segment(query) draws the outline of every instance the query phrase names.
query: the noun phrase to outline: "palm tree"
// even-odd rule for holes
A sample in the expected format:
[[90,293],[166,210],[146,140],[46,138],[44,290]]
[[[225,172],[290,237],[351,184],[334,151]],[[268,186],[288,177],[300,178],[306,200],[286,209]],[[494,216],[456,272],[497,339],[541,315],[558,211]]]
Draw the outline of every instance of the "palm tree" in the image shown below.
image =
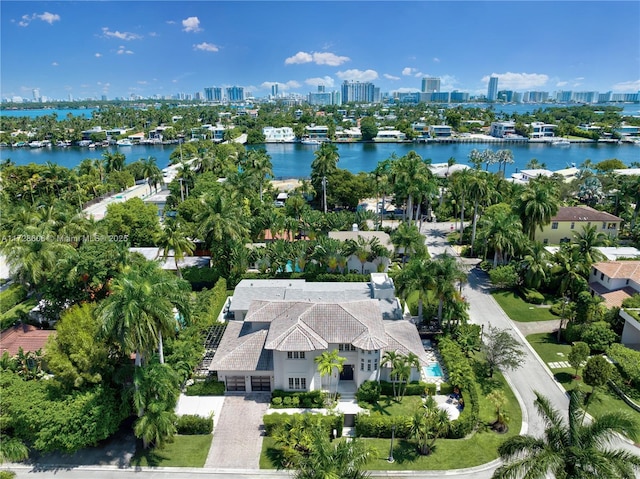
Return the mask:
[[439,302],[438,309],[438,321],[441,325],[443,316],[443,309],[445,302],[456,295],[455,282],[461,284],[467,281],[467,275],[459,266],[455,258],[452,256],[445,254],[431,261],[429,269],[429,273],[432,283],[432,289]]
[[433,449],[436,440],[448,433],[450,426],[450,421],[447,411],[439,408],[434,398],[430,396],[428,396],[424,405],[417,411],[414,414],[411,425],[411,436],[416,440],[418,451],[421,455],[429,455]]
[[557,193],[557,188],[554,183],[542,180],[536,180],[530,182],[526,190],[520,197],[518,201],[518,207],[524,231],[532,242],[535,238],[535,234],[537,227],[542,231],[543,227],[551,222],[551,218],[557,213],[559,205],[559,201]]
[[474,203],[474,208],[472,224],[471,253],[473,253],[476,238],[476,234],[478,215],[478,207],[480,200],[486,197],[488,192],[488,183],[485,176],[486,174],[481,171],[474,171],[470,178],[470,180],[467,187],[470,195]]
[[549,254],[545,248],[544,244],[540,242],[533,242],[528,245],[527,252],[519,265],[524,272],[523,276],[525,287],[538,290],[543,283],[548,279],[548,275],[551,265],[548,258]]
[[522,228],[520,220],[512,211],[510,206],[502,203],[489,207],[481,219],[481,239],[486,244],[485,257],[489,248],[493,248],[494,256],[493,266],[497,266],[499,256],[503,261],[507,255],[513,255],[522,236]]
[[406,392],[407,386],[411,377],[411,373],[413,368],[420,369],[420,360],[414,353],[410,352],[405,356],[401,356],[401,365],[398,372],[401,381],[399,395],[402,400]]
[[469,194],[468,185],[472,175],[472,171],[468,169],[455,171],[451,176],[451,187],[454,193],[459,198],[460,214],[460,235],[459,242],[461,245],[464,231],[465,205],[466,198]]
[[108,337],[115,339],[122,347],[125,353],[136,353],[136,366],[141,366],[143,357],[157,347],[160,361],[164,363],[162,335],[169,336],[175,334],[178,324],[174,308],[186,323],[190,320],[189,284],[171,274],[160,269],[157,263],[147,261],[141,264],[127,267],[111,284],[111,293],[100,305],[97,311],[97,315],[102,325],[103,333]]
[[413,220],[414,200],[417,198],[422,197],[424,190],[428,188],[431,173],[425,161],[413,150],[406,155],[391,163],[391,171],[393,175],[394,190],[398,198],[406,199],[406,214],[408,214],[407,220],[410,224]]
[[193,242],[187,237],[182,228],[179,220],[172,219],[165,222],[161,231],[156,238],[156,243],[159,248],[157,257],[160,256],[166,261],[170,254],[173,253],[174,261],[178,277],[183,278],[178,264],[180,260],[184,259],[185,255],[189,255],[193,253],[195,246]]
[[506,173],[506,164],[514,164],[513,152],[509,149],[502,149],[495,152],[496,159],[499,164],[499,172],[501,167],[503,171],[502,176],[504,177]]
[[396,253],[401,247],[403,250],[403,257],[402,264],[406,263],[408,257],[421,257],[427,253],[427,249],[425,245],[425,238],[416,226],[405,222],[399,224],[397,228],[391,233],[391,240],[396,249]]
[[112,153],[107,151],[102,155],[106,173],[110,173],[113,171],[121,171],[124,167],[125,162],[126,158],[125,155],[119,152]]
[[384,353],[381,359],[380,367],[390,366],[391,369],[390,378],[389,378],[392,383],[393,391],[393,395],[395,399],[397,396],[396,391],[397,371],[397,367],[399,363],[400,359],[400,354],[393,350],[389,350]]
[[327,213],[327,177],[336,171],[339,158],[338,148],[335,144],[324,142],[314,153],[315,158],[311,165],[311,178],[313,187],[317,191],[322,190],[323,194],[322,203],[324,212]]
[[637,422],[623,412],[616,411],[603,414],[586,424],[581,409],[581,394],[574,390],[570,394],[568,420],[564,419],[562,413],[553,407],[548,399],[536,392],[536,408],[543,418],[546,425],[544,437],[522,436],[512,437],[499,446],[499,454],[505,463],[494,472],[492,479],[515,479],[525,477],[529,479],[544,479],[550,476],[565,479],[599,478],[606,479],[634,479],[640,471],[640,457],[627,451],[608,447],[618,438],[617,434],[622,434],[634,439],[640,436],[640,428]]
[[195,221],[200,224],[198,230],[209,245],[223,242],[228,239],[237,240],[241,240],[248,236],[249,232],[241,206],[228,199],[227,196],[220,191],[213,194],[206,194],[201,198],[202,208]]
[[261,149],[259,150],[250,150],[245,157],[244,162],[246,166],[246,170],[251,174],[256,176],[259,182],[260,200],[262,203],[263,199],[263,188],[265,179],[273,178],[273,173],[271,159],[265,150]]
[[374,179],[376,188],[376,194],[382,197],[381,207],[379,211],[380,215],[380,223],[381,225],[384,218],[384,214],[386,206],[386,196],[392,192],[391,185],[391,178],[392,176],[391,165],[397,159],[394,152],[391,157],[379,162],[374,170],[373,169],[372,175]]
[[596,247],[606,245],[606,235],[601,232],[597,232],[597,225],[588,225],[582,227],[582,232],[573,231],[573,239],[574,245],[584,257],[588,269],[592,263],[606,259],[603,253],[599,251]]
[[428,296],[428,292],[434,287],[434,280],[431,274],[431,262],[425,258],[413,258],[405,265],[397,276],[395,281],[397,290],[399,296],[406,299],[411,293],[417,292],[418,296],[418,318],[421,323],[423,317],[423,305]]
[[[318,370],[321,376],[322,377],[329,376],[329,381],[328,388],[332,403],[337,395],[337,388],[339,380],[339,374],[342,372],[344,363],[346,358],[339,356],[338,350],[335,349],[330,352],[325,351],[315,358],[315,362],[318,366]],[[335,396],[332,396],[331,391],[332,378],[335,372],[337,372],[338,376],[336,383],[336,391]]]
[[155,188],[157,193],[157,185],[161,183],[163,179],[162,173],[156,163],[156,158],[151,156],[146,159],[142,159],[142,175],[146,180],[149,187],[149,193],[151,193],[152,184]]

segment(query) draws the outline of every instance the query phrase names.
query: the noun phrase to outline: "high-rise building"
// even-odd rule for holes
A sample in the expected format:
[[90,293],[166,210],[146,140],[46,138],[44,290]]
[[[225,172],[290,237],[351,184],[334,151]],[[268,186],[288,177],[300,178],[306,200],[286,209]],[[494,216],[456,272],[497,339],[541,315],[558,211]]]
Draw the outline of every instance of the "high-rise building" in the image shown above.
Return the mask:
[[429,93],[440,92],[440,78],[434,77],[424,77],[422,80],[422,93]]
[[375,87],[373,83],[367,82],[349,82],[345,80],[341,88],[342,96],[342,103],[348,103],[352,102],[359,103],[373,103],[375,100]]
[[498,89],[498,77],[494,76],[491,76],[489,80],[487,98],[488,101],[496,101],[497,97]]
[[234,86],[232,87],[227,87],[226,89],[227,101],[232,102],[240,101],[244,101],[245,96],[244,95],[244,87]]
[[452,90],[450,97],[450,101],[455,103],[460,102],[468,102],[469,100],[469,93],[467,92],[462,92],[455,90],[453,92]]
[[325,91],[325,86],[323,85],[318,85],[317,88],[317,92],[320,93],[324,93]]
[[311,105],[331,105],[333,100],[332,93],[328,92],[310,92],[308,95],[308,103]]
[[34,102],[40,102],[41,100],[40,90],[38,88],[34,88],[32,91],[33,99]]
[[271,95],[273,98],[277,98],[278,96],[278,84],[276,83],[271,86]]
[[204,89],[205,101],[212,102],[221,102],[222,100],[222,88],[218,87],[206,87]]

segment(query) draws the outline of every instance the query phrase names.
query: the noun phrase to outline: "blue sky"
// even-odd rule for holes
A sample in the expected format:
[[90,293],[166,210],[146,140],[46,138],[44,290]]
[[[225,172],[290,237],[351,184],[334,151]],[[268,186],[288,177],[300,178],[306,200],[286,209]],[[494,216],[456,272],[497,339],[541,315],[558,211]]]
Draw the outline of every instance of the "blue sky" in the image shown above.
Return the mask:
[[489,75],[499,75],[499,89],[554,91],[558,90],[634,92],[640,90],[640,2],[556,1],[431,2],[339,1],[258,2],[240,1],[50,1],[0,1],[0,96],[31,98],[34,87],[48,98],[124,97],[194,93],[208,86],[242,86],[256,96],[269,95],[271,84],[278,83],[280,92],[308,93],[323,83],[330,92],[345,80],[371,81],[384,92],[419,90],[422,76],[436,76],[442,78],[442,91],[458,90],[485,94]]

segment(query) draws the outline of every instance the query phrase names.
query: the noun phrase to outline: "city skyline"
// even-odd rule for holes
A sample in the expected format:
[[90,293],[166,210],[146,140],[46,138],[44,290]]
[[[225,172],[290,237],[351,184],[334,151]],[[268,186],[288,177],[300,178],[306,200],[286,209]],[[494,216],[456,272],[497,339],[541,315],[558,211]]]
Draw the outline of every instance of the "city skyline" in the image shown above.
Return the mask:
[[[339,90],[344,81],[372,82],[383,92],[420,92],[424,77],[440,78],[440,91],[462,90],[475,95],[486,95],[490,76],[498,77],[498,90],[633,92],[640,90],[640,4],[636,2],[355,2],[117,2],[56,2],[4,1],[0,3],[2,35],[0,95],[4,98],[20,97],[31,99],[36,89],[43,97],[55,99],[80,98],[192,95],[209,87],[240,86],[257,97],[279,94],[315,92],[320,84],[328,91]],[[535,12],[540,17],[528,22]]]

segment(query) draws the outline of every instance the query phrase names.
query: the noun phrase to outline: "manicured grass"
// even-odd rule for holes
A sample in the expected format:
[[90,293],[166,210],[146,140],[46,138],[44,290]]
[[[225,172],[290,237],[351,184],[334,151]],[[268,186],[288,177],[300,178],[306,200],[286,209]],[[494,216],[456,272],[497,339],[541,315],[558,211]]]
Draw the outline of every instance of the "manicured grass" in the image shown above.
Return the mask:
[[[566,361],[571,348],[568,344],[558,344],[554,333],[540,333],[527,336],[526,338],[541,358],[545,363],[563,361]],[[607,388],[598,391],[588,408],[588,412],[592,415],[596,417],[604,413],[612,411],[625,411],[640,419],[640,413],[634,410],[623,401],[612,391]],[[575,369],[570,368],[551,369],[556,380],[561,383],[565,390],[570,390],[578,388],[586,392],[591,392],[592,388],[584,383],[581,379],[574,379]]]
[[11,326],[23,317],[27,315],[37,304],[38,302],[36,298],[30,298],[20,303],[19,303],[4,313],[0,315],[1,330],[7,328]]
[[[390,444],[390,439],[364,438],[377,452],[377,457],[371,460],[367,466],[368,470],[444,470],[471,467],[481,465],[496,459],[498,446],[508,438],[519,434],[521,427],[521,411],[515,396],[500,373],[495,373],[493,378],[486,377],[482,366],[478,361],[473,361],[478,379],[481,405],[480,410],[481,427],[466,439],[437,439],[434,453],[428,456],[419,456],[414,440],[401,440],[394,441],[394,456],[395,462],[391,464],[387,462]],[[508,433],[498,434],[490,430],[489,426],[495,419],[494,407],[485,399],[487,394],[497,387],[504,391],[508,401],[505,410],[510,420]],[[264,437],[260,463],[260,469],[275,469],[280,451],[272,437]],[[391,400],[388,406],[385,398],[381,399],[381,410],[393,414],[412,414],[421,399],[416,396],[406,396],[400,405]]]
[[548,306],[535,305],[525,302],[515,291],[495,291],[491,294],[504,311],[512,320],[522,322],[529,322],[555,320],[560,319],[551,313]]
[[417,409],[422,406],[423,402],[420,396],[406,396],[400,401],[396,401],[390,396],[386,396],[382,395],[377,404],[371,405],[364,403],[360,404],[361,407],[369,409],[372,414],[376,413],[387,416],[395,415],[396,416],[402,415],[407,416],[412,416]]
[[173,467],[204,467],[205,462],[210,448],[213,436],[209,434],[207,435],[176,435],[173,442],[168,444],[163,449],[138,450],[131,460],[131,466]]

